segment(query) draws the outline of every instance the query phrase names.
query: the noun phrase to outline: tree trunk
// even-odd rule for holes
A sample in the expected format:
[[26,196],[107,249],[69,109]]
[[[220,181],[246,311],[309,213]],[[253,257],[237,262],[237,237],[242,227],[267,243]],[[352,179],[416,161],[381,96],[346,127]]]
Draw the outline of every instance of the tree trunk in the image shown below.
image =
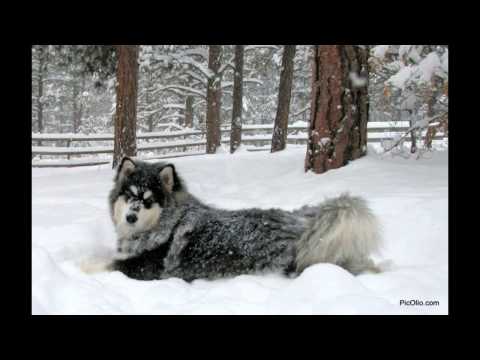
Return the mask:
[[72,105],[73,109],[72,124],[72,132],[75,133],[77,132],[77,115],[78,111],[77,104],[78,91],[77,84],[74,83],[73,85],[72,96]]
[[222,79],[220,74],[218,77],[218,89],[215,94],[215,109],[217,121],[216,123],[215,130],[216,136],[215,134],[216,146],[217,148],[221,146],[221,124],[222,120],[221,113],[222,93],[221,84]]
[[85,78],[86,74],[82,73],[81,85],[79,89],[76,83],[73,84],[73,133],[77,133],[80,127],[83,113],[83,100],[82,102],[83,93],[85,90]]
[[39,46],[38,48],[39,66],[37,87],[38,85],[37,109],[37,122],[38,132],[41,133],[44,131],[43,112],[43,105],[42,101],[43,91],[43,87],[46,70],[46,54],[47,50],[45,46]]
[[118,59],[117,72],[116,103],[114,148],[113,167],[115,168],[124,156],[136,156],[137,151],[136,146],[136,113],[138,80],[138,57],[139,51],[137,45],[119,45],[117,48]]
[[[302,109],[305,109],[307,107],[308,103],[308,99],[309,98],[305,97],[303,99],[303,104]],[[307,120],[307,111],[304,111],[302,115],[303,121],[306,122]],[[307,80],[305,76],[303,79],[303,85],[306,89],[307,87]]]
[[[413,154],[417,152],[417,131],[415,130],[410,133],[411,137],[411,147],[410,152]],[[416,112],[412,111],[409,111],[409,114],[411,119],[409,122],[409,126],[412,127],[415,123],[417,119]]]
[[244,47],[243,45],[235,45],[235,56],[234,61],[235,63],[233,93],[233,102],[232,117],[230,141],[230,152],[234,153],[241,144],[242,127],[243,85],[243,69]]
[[185,108],[185,127],[192,128],[193,126],[193,100],[194,100],[193,96],[188,96],[186,97]]
[[272,139],[271,152],[276,152],[278,151],[285,150],[288,130],[288,121],[292,86],[295,50],[296,46],[294,45],[285,45],[282,60],[282,69],[280,78],[278,102],[276,117],[275,119]]
[[59,132],[61,133],[65,132],[65,129],[68,124],[68,117],[67,119],[64,115],[64,103],[65,102],[61,101],[59,103],[59,121],[60,125]]
[[150,91],[153,80],[152,79],[152,73],[150,69],[149,68],[147,76],[146,74],[148,80],[147,83],[147,87],[145,91],[145,111],[148,113],[147,118],[148,131],[153,133],[153,116],[150,112],[150,103],[151,99],[149,95],[150,95]]
[[[438,98],[441,94],[441,90],[443,86],[443,79],[437,78],[439,77],[434,76],[432,80],[431,86],[432,86],[427,103],[427,117],[432,118],[435,114],[434,108],[437,102]],[[425,145],[427,149],[431,150],[432,146],[432,143],[437,131],[437,127],[433,126],[429,126],[427,130],[425,141]]]
[[153,132],[153,115],[149,115],[147,119],[148,125],[148,130],[149,132]]
[[350,161],[366,155],[367,125],[369,108],[368,95],[368,50],[367,46],[347,45],[317,45],[314,50],[311,117],[305,164],[305,171],[312,170],[318,174],[344,166]]
[[85,90],[86,74],[84,73],[82,73],[82,77],[80,91],[80,102],[78,111],[77,124],[77,129],[79,129],[82,124],[82,120],[84,113],[84,103],[83,94]]
[[206,127],[206,134],[207,140],[206,150],[207,154],[214,154],[220,141],[220,110],[219,112],[220,104],[220,99],[221,95],[220,90],[220,78],[218,71],[220,67],[221,55],[221,45],[209,45],[209,68],[213,73],[214,75],[208,79],[207,90],[207,104]]
[[78,86],[75,82],[73,85],[73,94],[72,98],[73,112],[73,133],[77,133],[78,129],[78,97],[79,93]]

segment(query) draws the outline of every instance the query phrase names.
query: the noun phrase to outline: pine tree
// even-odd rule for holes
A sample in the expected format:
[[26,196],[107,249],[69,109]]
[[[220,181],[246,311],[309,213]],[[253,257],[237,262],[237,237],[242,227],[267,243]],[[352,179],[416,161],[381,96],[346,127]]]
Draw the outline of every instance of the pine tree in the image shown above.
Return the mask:
[[185,106],[185,117],[184,126],[190,128],[194,127],[193,126],[193,103],[194,97],[190,95],[188,95],[187,97],[186,95]]
[[138,80],[138,58],[139,50],[137,45],[117,45],[118,56],[117,77],[117,101],[115,119],[114,150],[113,163],[114,168],[118,165],[124,156],[136,156],[137,149],[136,146],[136,124],[137,116],[136,112]]
[[230,152],[234,153],[241,144],[242,120],[243,94],[243,79],[244,45],[235,45],[235,55],[233,95],[232,120],[231,124],[230,147]]
[[206,150],[207,154],[211,154],[215,153],[221,139],[220,124],[221,89],[220,76],[219,72],[221,61],[221,45],[210,45],[209,50],[209,68],[212,73],[208,80],[207,93],[207,113],[206,122],[207,148]]
[[275,119],[272,139],[271,152],[277,152],[285,149],[288,131],[288,121],[290,106],[292,84],[293,82],[293,75],[295,51],[295,45],[285,45],[282,60],[282,66],[279,90],[277,111]]
[[400,153],[404,152],[403,143],[409,138],[411,143],[410,152],[421,154],[418,143],[423,131],[427,130],[425,145],[427,149],[431,148],[433,139],[438,129],[448,134],[448,46],[444,45],[378,45],[373,46],[370,60],[372,71],[369,91],[373,118],[385,121],[384,117],[387,116],[389,121],[410,121],[409,131],[395,141],[386,141],[382,143],[386,151],[397,149]]
[[44,45],[37,45],[32,48],[32,79],[34,82],[32,85],[32,103],[37,126],[37,131],[41,133],[44,131],[44,114],[45,84],[47,76],[48,58],[49,53],[48,50],[48,46]]
[[368,101],[368,50],[365,46],[357,45],[316,45],[314,52],[314,58],[312,100],[312,107],[305,167],[306,171],[311,170],[318,174],[344,166],[350,161],[360,158],[366,154],[367,126],[369,106]]

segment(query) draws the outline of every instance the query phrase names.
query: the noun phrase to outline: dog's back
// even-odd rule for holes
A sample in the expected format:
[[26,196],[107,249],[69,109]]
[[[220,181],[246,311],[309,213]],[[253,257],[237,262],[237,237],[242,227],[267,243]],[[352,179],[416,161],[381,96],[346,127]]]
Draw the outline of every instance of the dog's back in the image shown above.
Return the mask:
[[192,210],[196,213],[178,227],[171,251],[165,260],[165,270],[168,275],[184,278],[215,278],[243,274],[263,272],[278,272],[291,270],[295,264],[296,242],[304,231],[304,223],[297,217],[288,212],[276,209],[265,210],[257,209],[250,209],[234,211],[229,211],[207,207]]

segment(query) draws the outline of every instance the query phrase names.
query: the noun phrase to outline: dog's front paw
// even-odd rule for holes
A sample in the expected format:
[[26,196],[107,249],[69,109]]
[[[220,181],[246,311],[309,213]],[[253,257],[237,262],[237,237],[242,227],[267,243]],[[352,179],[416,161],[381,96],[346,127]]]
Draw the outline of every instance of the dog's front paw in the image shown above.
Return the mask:
[[113,263],[111,260],[101,259],[90,259],[82,261],[79,265],[80,268],[84,273],[91,274],[110,271],[114,270],[113,269]]

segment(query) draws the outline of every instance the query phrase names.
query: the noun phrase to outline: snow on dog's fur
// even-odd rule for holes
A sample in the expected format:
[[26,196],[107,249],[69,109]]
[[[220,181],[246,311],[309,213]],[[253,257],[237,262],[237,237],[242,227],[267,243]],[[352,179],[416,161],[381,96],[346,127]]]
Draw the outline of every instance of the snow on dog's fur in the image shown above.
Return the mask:
[[379,224],[363,199],[345,194],[316,206],[307,206],[295,211],[251,209],[231,211],[215,208],[202,203],[188,192],[185,185],[172,164],[150,163],[124,158],[118,167],[109,199],[111,216],[118,236],[118,258],[102,268],[112,270],[118,270],[130,277],[143,280],[177,277],[190,281],[199,278],[216,278],[243,274],[274,271],[295,275],[301,273],[306,267],[318,263],[329,262],[343,267],[354,274],[367,270],[378,271],[369,256],[380,246]]

